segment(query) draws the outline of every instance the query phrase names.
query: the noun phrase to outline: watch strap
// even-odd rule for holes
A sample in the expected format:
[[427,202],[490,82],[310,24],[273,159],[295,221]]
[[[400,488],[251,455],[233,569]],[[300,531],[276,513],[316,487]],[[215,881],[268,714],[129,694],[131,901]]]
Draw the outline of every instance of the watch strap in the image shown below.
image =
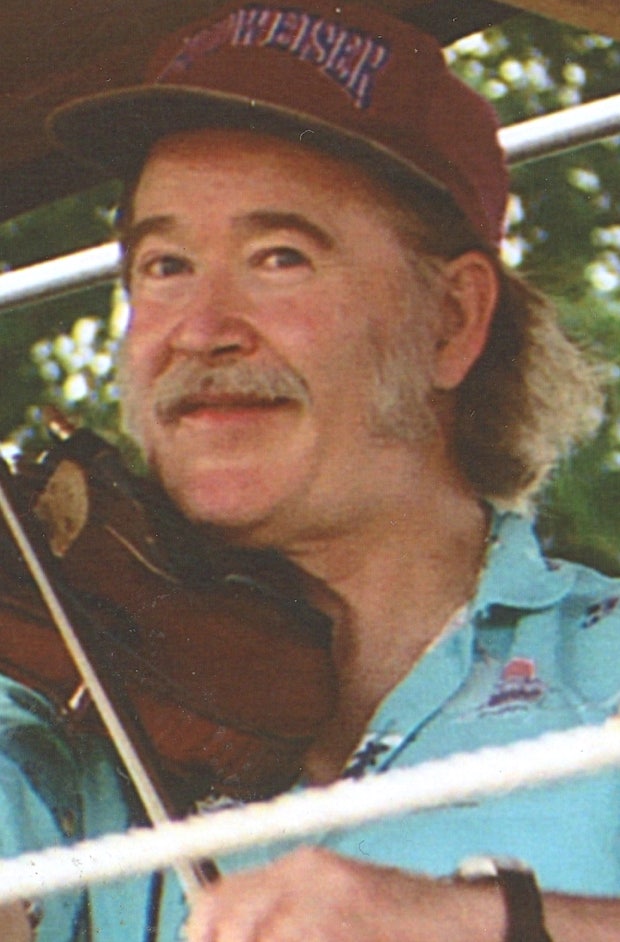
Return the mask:
[[504,942],[553,942],[545,926],[543,900],[533,871],[517,860],[505,860],[489,857],[474,857],[463,861],[458,872],[458,878],[467,882],[481,882],[492,883],[499,887],[504,901],[506,916],[506,930]]
[[503,895],[507,918],[507,928],[504,942],[553,942],[544,925],[544,908],[540,892],[533,871],[525,869],[511,869],[498,866],[495,879]]

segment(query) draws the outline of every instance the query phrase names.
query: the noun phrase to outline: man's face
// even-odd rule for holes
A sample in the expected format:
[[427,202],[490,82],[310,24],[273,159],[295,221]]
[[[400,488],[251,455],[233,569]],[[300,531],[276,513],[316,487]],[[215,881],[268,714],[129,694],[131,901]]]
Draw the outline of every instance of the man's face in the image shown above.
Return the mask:
[[410,346],[428,348],[431,313],[382,203],[364,175],[332,159],[285,143],[231,131],[187,134],[161,143],[148,160],[136,191],[128,246],[132,318],[124,353],[122,373],[126,422],[168,491],[189,517],[276,542],[345,527],[377,513],[411,470],[412,446],[387,433],[400,396],[383,375],[395,351],[405,347],[414,390],[413,427],[428,428],[426,357],[423,349],[413,356]]

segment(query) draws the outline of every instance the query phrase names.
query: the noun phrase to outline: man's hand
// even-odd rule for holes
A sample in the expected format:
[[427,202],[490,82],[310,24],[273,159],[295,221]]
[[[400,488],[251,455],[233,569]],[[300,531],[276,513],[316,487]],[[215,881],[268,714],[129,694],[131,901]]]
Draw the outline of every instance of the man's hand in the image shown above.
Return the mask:
[[411,875],[399,870],[360,863],[318,848],[303,848],[260,870],[250,871],[223,879],[205,892],[196,903],[189,925],[189,942],[449,942],[500,942],[504,932],[504,911],[499,892],[490,886],[461,886]]
[[3,942],[31,942],[35,938],[34,931],[28,918],[26,909],[24,905],[20,903],[16,903],[6,906],[0,907],[0,937]]

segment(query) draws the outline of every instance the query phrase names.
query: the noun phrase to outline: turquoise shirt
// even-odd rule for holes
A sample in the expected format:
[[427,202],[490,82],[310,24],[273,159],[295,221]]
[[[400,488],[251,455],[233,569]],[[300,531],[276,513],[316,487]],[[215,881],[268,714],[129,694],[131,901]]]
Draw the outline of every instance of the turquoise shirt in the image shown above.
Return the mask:
[[[457,752],[539,736],[545,732],[600,722],[616,711],[620,694],[620,583],[578,565],[545,561],[527,520],[508,514],[496,517],[477,594],[453,626],[425,654],[410,673],[381,704],[346,772],[352,776],[375,774]],[[346,832],[317,834],[316,843],[354,857],[437,875],[451,874],[465,856],[487,853],[521,858],[534,867],[544,888],[579,894],[620,895],[620,769],[488,799],[363,825]],[[0,684],[0,839],[3,856],[127,828],[134,819],[131,796],[109,745],[92,736],[71,740],[45,699],[6,679]],[[86,939],[86,909],[90,912],[92,938],[100,942],[143,942],[149,917],[151,878],[131,878],[89,891],[90,906],[86,907],[86,893],[77,892],[42,900],[43,918],[36,942],[73,942]],[[184,912],[182,898],[173,876],[166,880],[160,918],[159,942],[173,942],[180,937]],[[284,842],[279,846],[219,862],[223,871],[258,864],[295,845]]]

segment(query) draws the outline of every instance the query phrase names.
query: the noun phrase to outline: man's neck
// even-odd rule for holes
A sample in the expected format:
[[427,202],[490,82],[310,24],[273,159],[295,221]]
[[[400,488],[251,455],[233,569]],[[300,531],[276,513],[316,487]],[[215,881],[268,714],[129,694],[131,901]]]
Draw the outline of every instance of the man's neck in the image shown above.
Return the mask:
[[340,677],[340,702],[337,716],[308,758],[308,772],[319,781],[335,776],[382,699],[409,672],[460,606],[473,596],[481,567],[488,528],[488,513],[474,497],[459,490],[428,496],[424,504],[414,500],[400,505],[395,513],[362,533],[350,533],[319,546],[305,547],[297,561],[324,581],[343,603],[344,616],[336,624],[333,650]]

